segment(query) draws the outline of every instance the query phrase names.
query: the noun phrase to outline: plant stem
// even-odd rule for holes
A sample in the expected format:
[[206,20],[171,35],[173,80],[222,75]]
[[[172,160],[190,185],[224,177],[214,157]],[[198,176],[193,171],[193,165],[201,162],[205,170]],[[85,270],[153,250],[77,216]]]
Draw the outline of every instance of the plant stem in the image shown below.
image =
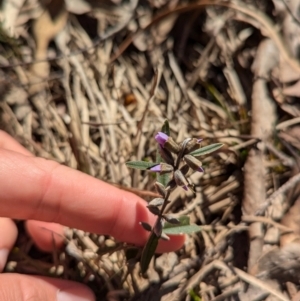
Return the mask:
[[164,199],[164,202],[161,209],[160,213],[160,217],[161,217],[168,203],[168,199],[171,193],[171,190],[168,190]]

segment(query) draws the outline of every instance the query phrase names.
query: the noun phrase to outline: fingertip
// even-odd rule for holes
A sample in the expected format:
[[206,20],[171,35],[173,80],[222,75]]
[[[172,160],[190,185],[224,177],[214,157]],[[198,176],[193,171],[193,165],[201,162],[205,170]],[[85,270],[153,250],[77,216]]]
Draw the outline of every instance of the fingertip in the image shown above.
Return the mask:
[[171,240],[167,241],[160,239],[159,244],[157,248],[157,253],[165,253],[169,252],[176,251],[182,248],[185,242],[185,235],[169,235],[170,239]]
[[91,290],[81,286],[81,287],[74,286],[69,289],[62,290],[58,291],[57,296],[57,301],[94,301],[95,299],[94,295]]
[[95,301],[95,296],[89,288],[83,284],[71,281],[51,278],[38,276],[33,276],[7,273],[0,275],[0,300],[12,301],[23,300],[36,300],[51,301],[55,300],[60,301]]
[[63,246],[64,242],[64,235],[65,227],[59,224],[55,223],[50,223],[39,221],[34,220],[30,220],[25,222],[25,227],[29,235],[33,240],[37,247],[43,251],[52,251]]

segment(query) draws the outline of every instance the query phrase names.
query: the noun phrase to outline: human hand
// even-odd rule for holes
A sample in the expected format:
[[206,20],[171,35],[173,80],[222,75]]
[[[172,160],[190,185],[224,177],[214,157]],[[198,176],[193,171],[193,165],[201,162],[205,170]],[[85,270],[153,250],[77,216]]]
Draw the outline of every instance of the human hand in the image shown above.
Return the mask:
[[[4,268],[9,251],[14,244],[17,236],[17,228],[11,219],[18,219],[27,220],[26,225],[27,231],[40,249],[51,251],[53,240],[52,233],[59,233],[54,238],[57,245],[62,245],[64,229],[62,225],[100,234],[107,234],[113,236],[118,240],[139,245],[144,245],[149,234],[139,225],[140,221],[154,224],[155,218],[146,208],[144,201],[135,195],[117,188],[87,175],[49,160],[35,157],[5,132],[0,131],[0,225],[0,272]],[[95,300],[92,292],[84,285],[70,281],[34,276],[4,273],[0,275],[0,300],[13,301],[29,300],[44,301],[86,301]],[[169,252],[180,248],[185,240],[183,236],[171,236],[170,242],[160,241],[158,252]]]

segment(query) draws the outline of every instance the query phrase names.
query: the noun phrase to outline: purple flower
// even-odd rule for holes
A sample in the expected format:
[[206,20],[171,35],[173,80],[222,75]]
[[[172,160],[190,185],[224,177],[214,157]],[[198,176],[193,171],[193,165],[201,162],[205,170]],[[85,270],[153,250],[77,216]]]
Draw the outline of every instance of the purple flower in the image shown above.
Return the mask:
[[168,139],[169,137],[168,135],[162,132],[158,132],[156,136],[155,135],[155,139],[163,148],[164,146],[164,145]]
[[159,144],[162,148],[166,149],[170,152],[175,153],[177,154],[180,150],[180,146],[170,137],[166,134],[162,132],[158,132],[155,137],[155,139]]
[[198,140],[197,138],[197,143],[199,143],[203,141],[203,139],[199,138]]
[[149,167],[149,171],[155,172],[159,172],[160,174],[164,174],[169,173],[173,171],[173,166],[163,162],[161,163],[150,168]]
[[157,165],[152,167],[148,170],[155,172],[161,172],[161,165],[159,164]]

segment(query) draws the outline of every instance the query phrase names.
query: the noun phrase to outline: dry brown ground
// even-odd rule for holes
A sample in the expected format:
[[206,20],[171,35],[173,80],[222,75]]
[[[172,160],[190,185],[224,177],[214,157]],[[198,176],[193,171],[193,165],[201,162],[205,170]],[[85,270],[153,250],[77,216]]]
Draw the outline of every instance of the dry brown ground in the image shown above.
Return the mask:
[[[196,185],[196,197],[178,189],[173,195],[167,211],[190,215],[192,222],[203,226],[201,232],[188,236],[184,248],[176,253],[160,255],[153,261],[145,279],[139,275],[139,266],[133,262],[127,265],[122,245],[111,238],[71,229],[67,238],[66,249],[50,255],[39,252],[23,233],[20,237],[6,270],[28,273],[36,273],[84,282],[93,288],[99,300],[285,300],[299,300],[300,261],[298,184],[299,180],[300,118],[299,92],[300,66],[298,61],[300,42],[300,1],[289,0],[258,1],[217,1],[143,0],[66,1],[66,8],[62,0],[42,1],[33,0],[17,1],[4,0],[2,11],[0,70],[1,86],[0,125],[36,155],[57,161],[134,192],[149,200],[154,192],[152,176],[141,172],[128,170],[124,163],[129,160],[155,159],[154,136],[166,118],[170,121],[172,137],[179,142],[187,137],[202,137],[205,144],[220,142],[226,144],[220,151],[204,159],[205,174],[191,174],[191,179]],[[151,91],[155,74],[159,77],[153,98]]]

